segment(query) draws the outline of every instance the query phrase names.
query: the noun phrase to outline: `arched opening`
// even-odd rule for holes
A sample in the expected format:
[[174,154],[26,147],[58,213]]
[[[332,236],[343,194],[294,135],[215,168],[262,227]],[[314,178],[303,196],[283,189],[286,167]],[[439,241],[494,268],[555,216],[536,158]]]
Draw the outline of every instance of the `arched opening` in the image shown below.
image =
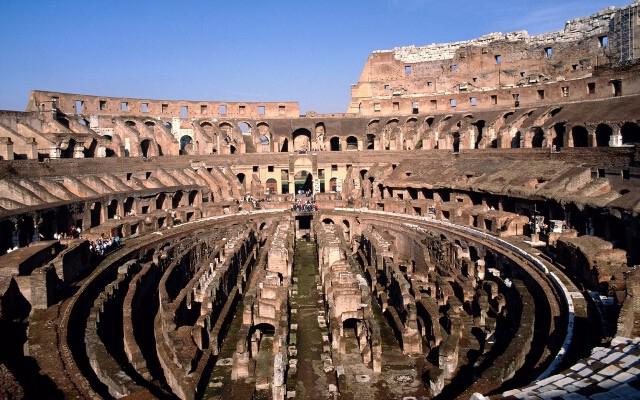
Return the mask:
[[128,197],[124,202],[123,207],[124,205],[124,212],[125,216],[129,215],[131,214],[133,209],[134,209],[134,198],[132,197]]
[[72,138],[71,137],[68,141],[68,145],[66,149],[62,152],[61,157],[64,158],[73,158],[74,156],[74,149],[75,151],[76,141]]
[[22,216],[18,221],[18,241],[19,247],[23,247],[27,245],[33,241],[34,237],[34,219],[30,216]]
[[596,129],[596,143],[597,147],[608,147],[609,145],[610,139],[613,132],[611,127],[605,124],[599,124]]
[[248,123],[244,122],[240,122],[238,125],[239,128],[242,134],[242,135],[249,136],[250,136],[252,132],[252,128],[251,127]]
[[243,190],[246,190],[246,177],[244,173],[238,173],[236,176]]
[[576,126],[572,128],[573,147],[588,147],[589,143],[589,134],[586,128],[581,126]]
[[359,172],[361,180],[364,180],[366,175],[369,172],[365,169],[363,169]]
[[313,175],[307,171],[303,170],[298,172],[294,176],[294,182],[295,194],[299,194],[303,192],[313,191]]
[[544,131],[539,127],[535,127],[531,129],[533,134],[532,141],[532,147],[535,148],[539,148],[543,147],[544,139]]
[[127,127],[131,127],[131,128],[136,126],[136,123],[134,121],[128,120],[124,122]]
[[336,192],[337,190],[337,178],[331,178],[329,182],[329,191],[332,192]]
[[189,192],[188,203],[189,201],[189,206],[197,206],[199,205],[198,198],[199,193],[197,190],[193,190]]
[[301,128],[294,131],[292,136],[293,138],[293,146],[295,152],[305,152],[310,151],[311,136],[311,132],[306,129]]
[[175,208],[173,209],[180,207],[183,196],[183,192],[182,191],[179,191],[175,192],[172,198],[172,208]]
[[372,134],[367,134],[366,137],[366,149],[369,150],[374,150],[375,148],[375,141],[376,135]]
[[143,155],[141,156],[146,158],[148,156],[150,147],[151,141],[150,139],[143,139],[140,144],[142,154]]
[[459,132],[455,132],[452,134],[453,138],[453,152],[455,153],[459,153],[460,149],[460,134]]
[[343,321],[342,328],[342,337],[344,341],[352,342],[347,345],[345,342],[345,348],[358,348],[358,328],[359,320],[355,318],[349,318]]
[[511,148],[520,148],[521,146],[521,142],[522,136],[520,131],[519,131],[515,133],[511,140]]
[[189,153],[192,149],[192,139],[191,137],[187,135],[183,135],[180,139],[180,154],[185,154]]
[[277,193],[277,183],[276,179],[272,178],[268,178],[266,182],[266,189],[267,193],[271,195]]
[[324,218],[326,219],[323,219],[322,223],[326,225],[333,225],[334,223],[334,221],[333,220],[329,218]]
[[347,151],[352,150],[358,150],[358,141],[356,137],[354,136],[348,136],[346,140],[346,145],[347,143],[346,149]]
[[115,198],[108,204],[107,209],[107,219],[113,219],[117,214],[118,202]]
[[166,207],[166,202],[165,204],[166,199],[166,195],[164,193],[160,193],[156,198],[156,209],[160,210],[164,210]]
[[555,137],[553,138],[552,145],[557,149],[562,148],[564,145],[564,138],[566,130],[564,123],[558,123],[553,126],[553,128],[555,133]]
[[155,122],[151,121],[146,121],[144,122],[145,126],[150,127],[154,127],[156,125]]
[[90,227],[95,227],[101,224],[101,219],[102,207],[100,202],[96,202],[92,204],[91,209],[91,222]]
[[273,325],[266,323],[261,323],[252,327],[249,332],[249,338],[251,358],[257,359],[261,358],[258,353],[271,353],[273,350],[273,338],[275,334],[275,328]]
[[285,138],[282,143],[281,152],[288,152],[288,138]]
[[230,148],[230,154],[236,154],[236,150],[237,151],[235,146],[231,145]]
[[350,239],[350,225],[349,221],[345,219],[344,221],[343,219],[343,232],[345,240],[349,241]]
[[340,151],[340,141],[339,137],[332,137],[330,140],[330,151]]
[[474,148],[479,148],[479,145],[483,137],[483,134],[486,122],[483,120],[479,120],[472,124],[475,126],[476,130],[476,140]]
[[623,144],[640,144],[640,129],[639,125],[635,123],[627,122],[621,128],[622,140]]

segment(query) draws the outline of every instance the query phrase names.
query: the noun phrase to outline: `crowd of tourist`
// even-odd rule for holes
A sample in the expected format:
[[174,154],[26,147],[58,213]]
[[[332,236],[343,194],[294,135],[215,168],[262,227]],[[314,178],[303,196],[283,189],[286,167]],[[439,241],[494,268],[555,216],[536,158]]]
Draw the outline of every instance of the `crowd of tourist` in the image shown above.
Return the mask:
[[94,241],[90,241],[89,247],[91,252],[94,254],[102,256],[107,253],[116,248],[120,246],[121,241],[119,236],[111,237],[106,237],[103,235],[102,237]]
[[296,200],[293,205],[292,210],[298,212],[312,212],[317,211],[317,207],[315,203],[316,202],[311,199],[296,199]]

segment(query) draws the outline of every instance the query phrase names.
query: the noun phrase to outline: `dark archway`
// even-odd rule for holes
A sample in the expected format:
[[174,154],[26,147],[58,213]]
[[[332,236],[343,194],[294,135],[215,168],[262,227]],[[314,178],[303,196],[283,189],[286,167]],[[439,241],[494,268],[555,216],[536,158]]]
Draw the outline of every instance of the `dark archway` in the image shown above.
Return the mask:
[[113,219],[117,214],[118,202],[115,198],[108,204],[107,209],[107,219]]
[[623,125],[621,129],[622,139],[623,144],[640,144],[640,128],[638,124],[630,122],[628,122]]
[[174,193],[172,200],[172,208],[175,208],[173,209],[180,207],[180,204],[183,197],[183,193],[182,191],[178,191]]
[[346,140],[346,150],[358,150],[358,141],[356,137],[354,136],[348,136]]
[[268,178],[266,182],[266,190],[268,194],[276,194],[277,192],[277,183],[276,179],[272,178]]
[[309,191],[313,191],[313,175],[307,171],[303,170],[295,174],[294,179],[295,194],[297,194],[301,191],[305,192]]
[[612,128],[608,125],[604,124],[599,124],[596,129],[596,143],[597,147],[608,147],[610,142],[611,136],[613,132]]
[[532,141],[532,147],[535,148],[539,148],[543,147],[544,141],[544,131],[539,127],[535,127],[531,129],[533,134]]
[[148,156],[150,147],[151,141],[150,139],[144,139],[146,140],[142,140],[140,144],[142,154],[143,155],[141,156],[146,158]]
[[91,227],[95,227],[101,224],[101,218],[102,206],[100,202],[97,202],[92,204],[91,209]]
[[564,147],[564,138],[566,130],[564,123],[558,123],[553,126],[553,128],[555,132],[555,136],[552,142],[552,145],[557,149]]
[[246,188],[246,177],[244,173],[238,173],[236,176],[243,190],[247,189]]
[[374,150],[375,148],[375,141],[376,135],[372,134],[367,134],[366,137],[366,149],[369,150]]
[[188,200],[189,204],[189,206],[197,206],[199,192],[197,190],[193,190],[189,192]]
[[192,146],[192,139],[191,137],[187,135],[183,135],[180,139],[180,154],[185,154],[189,152],[191,150]]
[[453,152],[455,153],[459,153],[460,149],[460,134],[459,132],[455,132],[452,134],[453,138]]
[[584,127],[578,126],[573,127],[571,132],[573,141],[573,147],[589,147],[589,135],[588,130]]
[[479,145],[483,137],[483,134],[486,123],[484,120],[479,120],[473,124],[476,128],[476,140],[474,146],[475,149],[479,148]]
[[292,136],[293,140],[293,150],[297,152],[305,152],[310,151],[311,133],[308,129],[301,128],[294,131]]
[[281,150],[281,152],[288,152],[288,140],[289,139],[285,138],[282,145]]
[[340,141],[339,137],[332,137],[330,140],[330,151],[340,151]]
[[516,132],[511,140],[511,148],[520,148],[521,146],[521,140],[522,136],[520,131],[519,131],[517,132]]

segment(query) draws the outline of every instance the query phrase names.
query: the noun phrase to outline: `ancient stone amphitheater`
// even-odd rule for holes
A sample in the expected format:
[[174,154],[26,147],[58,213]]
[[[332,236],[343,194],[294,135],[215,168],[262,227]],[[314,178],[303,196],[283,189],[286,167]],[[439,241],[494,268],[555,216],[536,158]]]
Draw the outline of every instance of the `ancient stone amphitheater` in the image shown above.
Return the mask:
[[346,114],[301,114],[296,102],[238,102],[154,100],[33,91],[25,112],[0,111],[0,398],[327,399],[640,398],[640,47],[640,5],[636,3],[567,22],[563,30],[533,37],[525,32],[488,35],[472,41],[375,51],[369,56]]

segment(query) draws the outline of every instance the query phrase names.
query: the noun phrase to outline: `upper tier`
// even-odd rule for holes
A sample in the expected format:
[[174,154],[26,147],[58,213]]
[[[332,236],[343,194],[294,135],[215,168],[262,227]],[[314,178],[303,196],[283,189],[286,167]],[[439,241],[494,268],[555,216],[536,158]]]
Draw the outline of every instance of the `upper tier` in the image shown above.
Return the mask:
[[621,79],[634,80],[638,72],[623,71],[619,68],[635,64],[640,56],[640,44],[635,39],[640,33],[639,2],[621,8],[610,7],[591,16],[568,21],[563,30],[533,36],[524,31],[508,33],[494,33],[472,40],[422,46],[409,46],[371,52],[359,80],[352,88],[352,100],[348,111],[367,115],[409,111],[413,109],[460,108],[504,108],[505,104],[543,104],[565,98],[576,100],[617,95],[638,93],[637,83],[622,89],[612,83]]

